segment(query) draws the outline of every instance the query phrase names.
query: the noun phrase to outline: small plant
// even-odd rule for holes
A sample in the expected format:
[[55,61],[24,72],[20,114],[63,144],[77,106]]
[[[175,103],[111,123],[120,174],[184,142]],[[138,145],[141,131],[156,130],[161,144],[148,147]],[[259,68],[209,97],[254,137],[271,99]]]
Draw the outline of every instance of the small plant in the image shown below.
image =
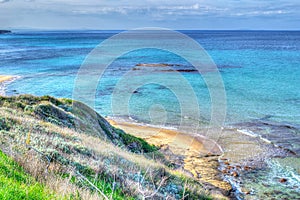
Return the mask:
[[26,105],[24,109],[25,114],[32,114],[34,111],[34,106],[30,105]]
[[0,116],[0,130],[3,130],[8,131],[15,125],[15,121],[5,118]]

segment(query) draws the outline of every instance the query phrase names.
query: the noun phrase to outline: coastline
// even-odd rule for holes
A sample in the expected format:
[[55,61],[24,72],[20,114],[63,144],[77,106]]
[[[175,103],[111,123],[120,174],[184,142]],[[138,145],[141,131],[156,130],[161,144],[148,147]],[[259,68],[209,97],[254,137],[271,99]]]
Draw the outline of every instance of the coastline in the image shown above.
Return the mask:
[[[130,134],[143,139],[149,143],[160,147],[160,151],[165,155],[168,160],[180,167],[188,174],[207,188],[213,194],[216,199],[220,198],[237,199],[250,199],[261,189],[253,190],[253,186],[249,177],[256,177],[256,174],[263,174],[268,176],[270,165],[266,160],[283,159],[294,155],[284,149],[278,147],[272,143],[259,137],[254,137],[250,134],[241,133],[240,129],[232,127],[224,127],[222,133],[217,141],[219,148],[211,150],[204,146],[212,140],[199,136],[180,132],[175,129],[169,129],[165,127],[160,128],[155,126],[147,125],[129,121],[125,119],[111,118],[107,117],[106,119],[112,125],[125,131]],[[278,174],[274,180],[274,184],[282,184],[279,179],[284,178],[282,174]],[[267,183],[265,187],[266,190],[269,187]],[[243,183],[248,181],[248,184]]]
[[6,96],[6,86],[17,79],[21,77],[17,76],[5,75],[0,75],[0,96]]
[[[243,126],[228,126],[224,128],[220,137],[217,141],[217,145],[207,138],[196,135],[180,132],[172,127],[162,127],[145,124],[121,118],[106,118],[109,123],[114,126],[121,129],[130,134],[143,139],[149,143],[160,147],[161,150],[176,168],[182,170],[198,181],[209,190],[215,199],[251,199],[254,195],[261,194],[270,187],[271,183],[257,186],[249,182],[250,179],[254,179],[259,173],[260,178],[265,175],[268,176],[268,169],[276,168],[273,163],[266,163],[266,160],[276,158],[276,161],[283,162],[285,158],[294,165],[298,161],[293,158],[293,152],[271,141]],[[0,96],[5,96],[6,88],[9,84],[19,78],[20,76],[0,75]],[[282,167],[275,174],[270,176],[274,184],[286,186],[280,182],[281,179],[292,180],[293,177],[281,173]],[[298,180],[300,180],[298,174],[292,174]],[[289,183],[293,187],[297,187],[297,184]],[[295,167],[298,171],[300,173],[299,167]],[[216,147],[211,149],[212,144]],[[274,189],[275,193],[278,190]],[[289,125],[287,128],[291,129]]]
[[[173,129],[161,128],[135,123],[128,122],[123,120],[107,117],[106,119],[111,125],[121,129],[130,134],[143,139],[149,143],[159,147],[167,159],[183,170],[202,184],[211,192],[214,198],[229,199],[229,194],[231,197],[232,188],[231,184],[222,178],[220,169],[220,158],[223,154],[222,150],[209,139],[190,134],[178,132],[179,131]],[[214,145],[214,148],[208,147],[205,146],[208,144]]]

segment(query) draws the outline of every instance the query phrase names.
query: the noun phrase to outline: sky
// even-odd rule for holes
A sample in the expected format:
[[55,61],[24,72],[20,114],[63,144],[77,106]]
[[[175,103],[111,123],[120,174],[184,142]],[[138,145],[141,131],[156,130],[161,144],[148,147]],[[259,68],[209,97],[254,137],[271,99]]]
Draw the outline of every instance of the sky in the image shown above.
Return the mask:
[[150,27],[159,27],[180,30],[188,29],[209,30],[300,30],[300,0],[212,0],[127,0],[129,1],[121,0],[0,0],[0,29],[76,29],[111,30],[115,29],[120,30],[126,30],[135,28]]

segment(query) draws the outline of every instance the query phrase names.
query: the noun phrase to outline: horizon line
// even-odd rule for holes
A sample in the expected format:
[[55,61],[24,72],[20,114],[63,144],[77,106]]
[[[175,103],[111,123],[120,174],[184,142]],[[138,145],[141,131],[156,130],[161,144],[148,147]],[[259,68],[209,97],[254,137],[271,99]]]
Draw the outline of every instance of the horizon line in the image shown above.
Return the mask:
[[[87,28],[65,29],[59,29],[52,28],[54,29],[48,28],[7,28],[9,29],[3,28],[5,29],[0,28],[0,30],[8,30],[13,32],[14,31],[121,31],[136,30],[134,29],[91,29]],[[300,31],[300,29],[173,29],[165,28],[167,29],[175,31],[288,31],[295,32]],[[163,28],[161,27],[153,27],[156,28]],[[146,27],[144,28],[148,28],[150,27]]]

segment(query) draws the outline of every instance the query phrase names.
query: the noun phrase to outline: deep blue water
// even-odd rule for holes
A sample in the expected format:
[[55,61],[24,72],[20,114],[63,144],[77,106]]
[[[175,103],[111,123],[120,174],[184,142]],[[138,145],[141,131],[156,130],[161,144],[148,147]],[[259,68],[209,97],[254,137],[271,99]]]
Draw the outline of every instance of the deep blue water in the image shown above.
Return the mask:
[[[206,50],[216,64],[221,74],[226,91],[226,124],[261,135],[282,147],[290,149],[299,155],[300,149],[300,32],[276,31],[181,31],[195,40]],[[16,32],[12,34],[0,35],[0,74],[15,75],[21,77],[8,85],[5,92],[9,95],[21,94],[48,95],[71,98],[77,73],[81,65],[91,50],[104,40],[120,32],[118,31],[72,31],[58,32],[52,31],[50,32]],[[174,81],[176,77],[174,73],[164,71],[164,67],[137,67],[139,63],[153,64],[161,63],[174,64],[174,68],[178,70],[193,68],[187,61],[177,55],[165,51],[154,49],[142,49],[125,54],[114,61],[106,71],[99,83],[96,95],[96,109],[103,115],[113,116],[111,98],[117,83],[131,68],[143,68],[135,71],[135,77],[146,78],[150,76],[173,80],[173,84],[180,90],[183,83]],[[129,105],[129,116],[141,122],[159,124],[162,118],[166,117],[167,125],[176,126],[181,119],[180,108],[176,93],[162,85],[152,84],[146,84],[140,86],[132,96],[129,102],[120,102]],[[180,72],[190,84],[197,97],[201,111],[200,124],[205,124],[210,120],[211,102],[209,91],[202,77],[194,71]],[[130,117],[125,113],[115,113],[124,118]],[[186,96],[185,102],[189,102],[190,97]],[[186,118],[191,121],[196,119]],[[153,108],[155,113],[151,115]],[[209,76],[209,72],[205,75]]]
[[[300,66],[300,32],[271,31],[181,31],[200,43],[208,53],[219,68],[225,85],[227,98],[227,122],[231,123],[263,118],[267,117],[271,120],[296,124],[300,124]],[[77,71],[87,55],[94,47],[104,40],[119,32],[117,31],[86,31],[84,32],[17,32],[13,34],[0,36],[0,74],[21,75],[21,79],[8,86],[7,94],[20,93],[28,93],[38,95],[50,94],[59,97],[71,97]],[[103,81],[104,85],[99,86],[99,94],[103,94],[98,99],[98,111],[105,115],[110,115],[110,102],[108,97],[114,85],[124,72],[138,63],[171,63],[189,65],[183,59],[171,53],[148,49],[129,53],[116,60],[109,68]],[[200,87],[194,87],[203,108],[202,116],[209,118],[207,114],[209,110],[209,97],[203,82],[197,73],[182,73],[192,83],[203,83]],[[163,102],[166,90],[155,90],[156,95],[146,95],[153,88],[149,87],[140,97]],[[169,97],[170,101],[176,105],[176,99]],[[137,114],[132,111],[132,115]]]
[[[265,123],[270,124],[266,131],[256,130],[261,134],[265,134],[269,140],[280,133],[285,140],[298,137],[300,122],[300,32],[278,31],[181,31],[197,41],[207,52],[218,67],[222,77],[226,91],[226,123],[244,126],[250,129],[249,124],[256,127],[258,123]],[[16,75],[22,77],[7,87],[7,95],[27,93],[37,95],[52,95],[58,97],[72,97],[74,82],[80,67],[88,54],[100,43],[121,31],[69,31],[61,32],[50,31],[46,32],[16,32],[12,34],[0,35],[0,74]],[[166,125],[175,126],[180,123],[181,118],[179,101],[175,92],[163,86],[152,84],[141,85],[136,94],[133,94],[129,102],[123,102],[129,105],[129,113],[112,113],[112,94],[119,80],[121,80],[125,73],[140,63],[159,63],[176,64],[175,69],[189,69],[193,68],[188,62],[179,56],[172,53],[156,49],[142,49],[127,53],[115,60],[108,68],[101,78],[96,95],[96,110],[107,117],[116,114],[123,117],[130,117],[146,123],[161,121],[162,116],[166,114]],[[198,120],[200,124],[205,124],[210,120],[211,106],[211,98],[205,82],[198,72],[180,72],[193,88],[198,100],[201,116]],[[159,67],[154,76],[164,79],[176,80],[174,73],[165,72]],[[135,76],[144,78],[154,73],[148,68]],[[156,116],[148,116],[151,109],[156,111]],[[175,81],[174,86],[180,88],[182,84]],[[292,148],[300,152],[300,144]],[[186,95],[186,103],[190,97]],[[274,122],[281,125],[273,126]],[[194,105],[190,105],[193,110]]]

